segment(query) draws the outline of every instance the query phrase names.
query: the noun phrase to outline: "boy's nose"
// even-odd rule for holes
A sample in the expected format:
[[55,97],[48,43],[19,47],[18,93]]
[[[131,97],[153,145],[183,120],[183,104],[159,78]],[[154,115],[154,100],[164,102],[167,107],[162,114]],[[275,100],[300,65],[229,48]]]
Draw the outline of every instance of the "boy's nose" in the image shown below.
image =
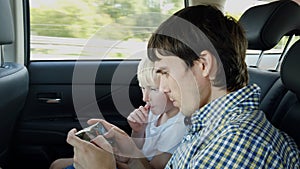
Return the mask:
[[143,101],[145,102],[149,102],[149,91],[146,89],[143,93]]

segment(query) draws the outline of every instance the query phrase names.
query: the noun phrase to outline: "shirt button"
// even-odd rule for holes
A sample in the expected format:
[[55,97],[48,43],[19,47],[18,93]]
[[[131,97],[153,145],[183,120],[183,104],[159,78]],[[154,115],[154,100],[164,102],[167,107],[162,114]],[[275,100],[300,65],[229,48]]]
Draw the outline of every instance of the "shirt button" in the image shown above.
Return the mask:
[[191,139],[191,135],[187,135],[186,138],[187,141],[190,141]]
[[184,119],[184,123],[186,126],[190,126],[192,124],[191,119],[191,117],[185,117]]

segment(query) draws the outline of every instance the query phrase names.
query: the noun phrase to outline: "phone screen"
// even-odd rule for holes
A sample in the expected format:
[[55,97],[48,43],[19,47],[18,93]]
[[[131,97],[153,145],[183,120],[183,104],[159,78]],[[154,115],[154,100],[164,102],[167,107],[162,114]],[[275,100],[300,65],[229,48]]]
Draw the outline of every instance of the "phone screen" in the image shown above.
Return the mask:
[[95,123],[95,124],[81,130],[74,134],[84,140],[89,141],[99,135],[102,135],[108,131],[104,128],[104,126],[99,122]]

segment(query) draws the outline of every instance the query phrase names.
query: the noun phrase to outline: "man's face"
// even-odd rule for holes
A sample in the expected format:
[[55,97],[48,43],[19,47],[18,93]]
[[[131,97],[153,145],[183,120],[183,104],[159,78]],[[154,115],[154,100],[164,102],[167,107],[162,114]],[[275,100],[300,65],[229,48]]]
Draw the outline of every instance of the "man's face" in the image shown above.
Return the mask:
[[160,74],[160,85],[159,89],[168,95],[174,106],[179,108],[182,113],[186,116],[191,116],[200,106],[200,94],[201,92],[199,86],[201,79],[199,70],[193,67],[189,69],[183,60],[176,56],[164,56],[158,55],[160,60],[155,62],[155,68],[157,73]]

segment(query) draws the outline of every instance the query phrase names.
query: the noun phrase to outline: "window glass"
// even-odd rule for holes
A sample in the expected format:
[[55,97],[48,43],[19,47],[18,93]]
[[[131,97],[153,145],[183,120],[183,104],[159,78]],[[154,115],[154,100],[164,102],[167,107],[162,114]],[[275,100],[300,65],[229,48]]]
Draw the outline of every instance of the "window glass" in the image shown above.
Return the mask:
[[[156,29],[158,25],[176,11],[184,7],[184,0],[53,0],[49,1],[41,0],[30,0],[30,35],[31,39],[30,50],[30,60],[75,60],[80,59],[84,60],[93,59],[136,59],[146,56],[146,49],[147,41],[151,33]],[[224,13],[232,16],[238,20],[243,13],[252,6],[268,3],[268,1],[254,0],[226,0],[224,7]],[[283,37],[279,44],[271,50],[265,51],[259,66],[264,69],[274,69],[287,41],[287,37]],[[247,54],[246,61],[248,65],[256,65],[259,55],[261,51],[247,50]],[[197,5],[197,0],[190,1]],[[297,39],[296,37],[293,42]]]
[[164,20],[176,11],[184,7],[184,0],[52,0],[48,1],[42,0],[30,0],[30,49],[31,53],[30,56],[31,60],[56,60],[97,59],[134,59],[139,58],[145,55],[146,44],[151,32]]

